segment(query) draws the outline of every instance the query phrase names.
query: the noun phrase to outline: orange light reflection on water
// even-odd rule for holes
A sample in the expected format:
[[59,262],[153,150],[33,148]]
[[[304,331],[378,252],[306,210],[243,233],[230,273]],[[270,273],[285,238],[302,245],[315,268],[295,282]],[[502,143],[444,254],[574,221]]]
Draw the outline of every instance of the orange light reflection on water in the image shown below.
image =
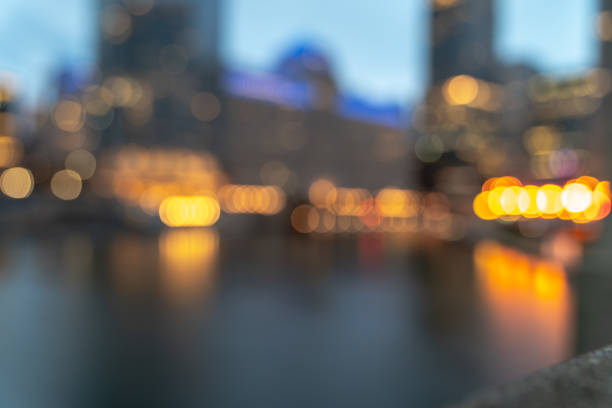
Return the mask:
[[511,368],[512,375],[520,375],[561,361],[569,356],[572,343],[573,316],[572,311],[572,296],[563,267],[557,262],[532,256],[491,241],[484,241],[476,245],[474,256],[478,288],[485,306],[487,323],[494,346],[494,358],[499,359],[501,364]]
[[216,230],[207,228],[188,228],[184,229],[173,229],[164,231],[159,238],[159,252],[163,287],[170,300],[180,303],[198,299],[202,293],[208,292],[212,284],[214,264],[217,258],[219,247],[219,238]]

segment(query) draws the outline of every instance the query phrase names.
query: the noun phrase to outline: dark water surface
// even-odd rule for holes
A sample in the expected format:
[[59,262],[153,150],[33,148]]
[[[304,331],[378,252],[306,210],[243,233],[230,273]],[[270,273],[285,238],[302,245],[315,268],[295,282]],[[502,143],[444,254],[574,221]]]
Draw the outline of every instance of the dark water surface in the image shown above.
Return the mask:
[[54,228],[37,234],[24,234],[3,240],[0,255],[0,407],[212,406],[217,407],[298,407],[321,406],[349,407],[442,406],[485,386],[515,379],[532,371],[566,359],[583,350],[582,333],[591,333],[589,316],[578,309],[581,286],[572,284],[547,264],[526,266],[526,260],[494,246],[446,244],[423,238],[367,234],[351,238],[308,237],[261,234],[256,238],[223,235],[212,229],[169,230],[146,234],[134,231]]

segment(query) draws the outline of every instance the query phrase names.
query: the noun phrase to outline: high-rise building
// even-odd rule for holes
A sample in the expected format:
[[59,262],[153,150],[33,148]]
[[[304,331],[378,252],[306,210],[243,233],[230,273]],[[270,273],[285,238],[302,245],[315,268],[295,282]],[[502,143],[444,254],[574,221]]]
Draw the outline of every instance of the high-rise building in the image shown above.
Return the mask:
[[[612,82],[612,46],[612,0],[600,0],[600,11],[596,23],[600,41],[600,67],[603,73],[607,75],[608,85]],[[607,156],[603,161],[601,170],[608,178],[612,173],[612,167],[608,164],[612,154],[612,146],[608,142],[610,138],[612,126],[612,93],[607,93],[602,99],[601,107],[600,107],[596,125],[596,148],[600,151],[607,151]]]
[[212,123],[221,111],[218,88],[220,67],[218,54],[219,32],[219,9],[218,0],[100,0],[100,22],[101,30],[99,66],[104,92],[110,90],[114,97],[114,105],[112,122],[104,131],[102,143],[107,146],[129,142],[141,144],[170,145],[214,149],[217,141]]
[[493,11],[494,5],[492,0],[436,0],[432,2],[431,41],[431,72],[430,79],[432,83],[437,83],[456,75],[465,74],[487,80],[493,79],[495,60],[493,50],[494,15]]
[[[299,200],[305,199],[310,183],[320,178],[329,178],[341,186],[360,187],[375,190],[390,185],[407,186],[411,170],[406,146],[410,137],[403,109],[394,104],[380,105],[342,92],[333,74],[331,59],[314,44],[301,43],[289,50],[268,73],[245,72],[221,67],[219,59],[219,0],[156,0],[154,4],[152,0],[101,0],[100,86],[93,89],[93,96],[92,111],[100,111],[103,147],[119,147],[132,144],[154,148],[155,153],[184,148],[214,156],[229,179],[238,184],[277,184]],[[107,112],[97,105],[104,105],[110,97],[114,107]]]
[[425,177],[422,181],[424,188],[437,189],[431,179],[444,178],[436,174],[448,167],[473,166],[484,174],[494,174],[505,170],[503,146],[498,139],[503,132],[501,118],[503,88],[499,83],[499,68],[493,51],[494,15],[494,0],[432,0],[430,14],[431,18],[430,33],[430,76],[425,105],[420,109],[419,130],[422,134],[415,147],[416,156],[424,163],[421,172]]

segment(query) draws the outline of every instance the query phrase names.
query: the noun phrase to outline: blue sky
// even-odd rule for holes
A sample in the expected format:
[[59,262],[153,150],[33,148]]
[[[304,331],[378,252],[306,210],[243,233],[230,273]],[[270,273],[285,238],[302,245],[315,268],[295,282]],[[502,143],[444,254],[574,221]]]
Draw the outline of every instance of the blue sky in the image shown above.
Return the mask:
[[558,73],[570,73],[583,70],[598,63],[598,48],[595,27],[595,22],[599,0],[497,0],[497,17],[496,49],[500,58],[507,62],[529,61],[544,71]]
[[[421,96],[427,81],[427,0],[223,0],[225,22],[222,57],[229,66],[265,71],[273,65],[281,53],[295,41],[310,40],[322,45],[330,55],[341,86],[344,90],[378,100],[403,102],[415,100]],[[30,100],[44,100],[46,87],[53,69],[63,64],[86,64],[95,60],[95,0],[2,0],[3,11],[0,15],[0,71],[10,71],[16,74],[20,87]],[[579,72],[597,63],[597,52],[594,33],[594,20],[598,0],[497,0],[496,52],[505,62],[530,62],[545,72],[560,73]]]
[[46,85],[48,85],[52,69],[65,62],[77,64],[84,64],[92,61],[95,56],[94,44],[95,34],[90,28],[94,23],[93,9],[89,0],[61,0],[55,3],[43,0],[2,0],[2,13],[0,13],[0,71],[8,71],[16,75],[19,88],[31,99],[36,95],[44,99]]

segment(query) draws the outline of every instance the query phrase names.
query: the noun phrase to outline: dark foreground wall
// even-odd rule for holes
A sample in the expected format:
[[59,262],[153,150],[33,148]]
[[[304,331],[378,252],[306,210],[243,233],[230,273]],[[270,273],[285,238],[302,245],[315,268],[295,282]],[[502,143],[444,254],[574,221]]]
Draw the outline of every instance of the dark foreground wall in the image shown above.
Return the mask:
[[550,408],[612,407],[612,344],[599,350],[571,360],[565,363],[546,369],[527,377],[516,383],[498,387],[485,391],[454,407],[459,408],[503,407],[540,408]]

